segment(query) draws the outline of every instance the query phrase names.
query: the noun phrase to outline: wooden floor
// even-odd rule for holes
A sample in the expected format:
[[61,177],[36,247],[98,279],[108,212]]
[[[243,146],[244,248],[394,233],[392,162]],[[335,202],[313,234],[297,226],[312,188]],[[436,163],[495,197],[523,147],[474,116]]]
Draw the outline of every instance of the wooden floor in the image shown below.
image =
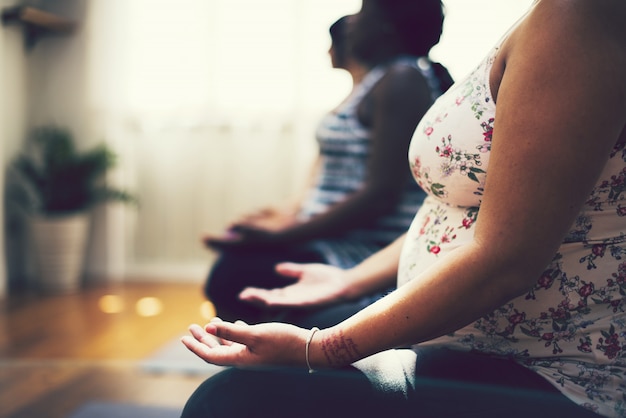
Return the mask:
[[74,294],[62,295],[40,295],[26,294],[12,295],[0,302],[0,417],[23,418],[29,417],[64,418],[81,405],[90,401],[112,401],[145,405],[181,407],[203,378],[180,375],[154,375],[141,372],[137,363],[184,332],[190,323],[204,323],[213,315],[212,308],[203,298],[198,284],[135,284],[93,287]]

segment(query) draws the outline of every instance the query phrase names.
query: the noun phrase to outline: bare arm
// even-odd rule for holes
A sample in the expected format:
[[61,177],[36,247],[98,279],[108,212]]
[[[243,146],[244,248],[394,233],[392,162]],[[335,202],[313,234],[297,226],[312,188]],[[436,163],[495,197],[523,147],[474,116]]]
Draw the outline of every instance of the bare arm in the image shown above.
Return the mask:
[[201,236],[201,241],[206,245],[210,247],[217,247],[238,246],[241,238],[235,231],[239,228],[244,227],[265,231],[270,235],[275,232],[279,232],[291,227],[298,222],[297,216],[300,210],[309,190],[314,183],[320,169],[320,156],[318,155],[312,163],[305,182],[297,194],[277,204],[269,206],[262,207],[252,212],[246,213],[228,225],[225,233],[218,236],[209,234],[205,234]]
[[297,193],[289,198],[272,206],[263,208],[254,213],[248,214],[237,221],[232,225],[244,225],[266,229],[272,231],[279,231],[292,226],[297,222],[297,216],[300,211],[309,191],[314,185],[321,167],[321,158],[318,154],[312,162],[303,185],[299,189]]
[[[626,140],[626,78],[626,4],[621,0],[541,0],[526,20],[510,37],[494,65],[501,72],[492,74],[492,89],[497,95],[498,116],[494,128],[487,181],[473,241],[451,252],[404,286],[336,326],[316,332],[310,344],[309,358],[314,367],[337,367],[389,348],[422,342],[460,328],[529,290],[553,256],[596,181],[615,142]],[[243,351],[235,352],[224,346],[201,344],[208,334],[196,331],[193,339],[187,338],[184,343],[203,359],[220,364],[304,364],[302,349],[308,332],[282,324],[271,324],[272,332],[264,327],[214,323],[206,326],[207,333],[238,342],[234,346]],[[285,348],[278,359],[273,348],[277,344]],[[333,345],[348,348],[340,353],[332,351]]]
[[395,284],[397,276],[399,260],[406,234],[404,234],[386,247],[371,256],[356,266],[351,269],[346,271],[346,288],[343,295],[345,299],[356,299],[361,296],[373,293],[379,290],[383,290]]
[[[314,364],[338,366],[390,347],[416,343],[440,336],[463,326],[527,291],[551,259],[582,206],[626,123],[626,37],[613,13],[620,11],[622,22],[626,17],[625,6],[616,0],[598,1],[583,0],[577,2],[541,1],[524,24],[516,30],[503,50],[503,76],[497,90],[498,115],[495,126],[489,172],[473,242],[454,251],[400,289],[335,327],[321,331],[315,335],[310,351]],[[336,356],[327,348],[342,342],[353,349],[350,356]]]
[[393,209],[401,197],[407,181],[412,181],[407,159],[408,147],[415,127],[431,103],[431,95],[426,81],[419,71],[406,65],[398,65],[387,73],[364,100],[366,109],[360,117],[366,118],[365,122],[372,130],[370,154],[367,164],[367,177],[363,188],[348,197],[325,212],[308,221],[296,224],[278,231],[267,231],[259,229],[245,229],[241,231],[241,241],[232,245],[284,245],[337,234],[368,223]]
[[239,296],[241,300],[271,307],[296,307],[301,308],[324,305],[342,300],[355,300],[362,296],[387,289],[395,284],[400,253],[404,240],[404,234],[387,247],[371,256],[360,264],[351,269],[345,270],[329,265],[317,264],[280,263],[276,267],[277,272],[288,278],[297,280],[296,282],[285,287],[271,289],[248,287]]
[[284,231],[285,238],[291,241],[314,238],[347,230],[367,223],[392,209],[401,197],[407,182],[412,181],[407,159],[408,147],[417,124],[432,102],[430,91],[424,78],[416,69],[402,65],[391,69],[372,90],[371,96],[365,99],[370,106],[366,113],[368,120],[364,121],[372,130],[370,155],[368,161],[366,182],[363,188],[329,210],[309,221]]

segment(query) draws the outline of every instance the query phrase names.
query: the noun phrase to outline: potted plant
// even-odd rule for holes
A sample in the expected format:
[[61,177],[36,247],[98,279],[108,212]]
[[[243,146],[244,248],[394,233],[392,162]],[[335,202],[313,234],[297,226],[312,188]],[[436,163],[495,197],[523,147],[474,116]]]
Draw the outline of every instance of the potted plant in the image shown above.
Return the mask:
[[20,180],[21,201],[29,213],[28,222],[37,270],[38,284],[41,290],[48,292],[68,292],[77,290],[80,286],[89,229],[89,210],[99,204],[109,201],[132,203],[137,199],[129,192],[109,187],[105,184],[105,174],[116,165],[116,156],[104,143],[82,152],[77,149],[72,135],[68,129],[55,126],[44,126],[35,129],[27,140],[24,152],[15,159],[12,166]]

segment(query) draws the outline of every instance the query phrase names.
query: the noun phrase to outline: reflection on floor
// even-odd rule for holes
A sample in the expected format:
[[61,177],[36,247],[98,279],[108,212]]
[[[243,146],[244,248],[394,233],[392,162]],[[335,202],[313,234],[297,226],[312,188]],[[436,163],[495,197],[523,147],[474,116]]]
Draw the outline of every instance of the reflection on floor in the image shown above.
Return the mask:
[[206,323],[213,315],[212,305],[204,300],[199,284],[181,283],[131,283],[87,288],[78,293],[63,295],[17,294],[0,301],[0,417],[20,418],[25,417],[66,417],[82,404],[92,401],[110,401],[159,406],[182,406],[190,394],[204,378],[200,376],[141,373],[138,363],[185,331],[190,323]]

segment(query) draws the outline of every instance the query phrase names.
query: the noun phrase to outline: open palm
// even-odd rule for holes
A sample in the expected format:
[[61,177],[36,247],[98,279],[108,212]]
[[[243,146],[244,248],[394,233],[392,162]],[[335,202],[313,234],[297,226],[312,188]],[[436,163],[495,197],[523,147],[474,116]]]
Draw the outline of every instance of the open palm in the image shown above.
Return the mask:
[[191,335],[182,338],[182,343],[191,351],[208,363],[223,366],[251,367],[265,365],[301,365],[304,361],[301,352],[303,348],[309,331],[289,324],[273,323],[249,325],[241,321],[234,323],[225,322],[215,317],[211,322],[203,327],[195,324],[190,326],[189,330]]
[[341,299],[347,284],[344,278],[344,270],[336,267],[322,264],[311,264],[281,263],[276,266],[276,271],[287,278],[296,279],[296,282],[283,288],[267,289],[248,287],[240,293],[239,298],[244,301],[268,307],[296,307],[306,308],[333,303]]

